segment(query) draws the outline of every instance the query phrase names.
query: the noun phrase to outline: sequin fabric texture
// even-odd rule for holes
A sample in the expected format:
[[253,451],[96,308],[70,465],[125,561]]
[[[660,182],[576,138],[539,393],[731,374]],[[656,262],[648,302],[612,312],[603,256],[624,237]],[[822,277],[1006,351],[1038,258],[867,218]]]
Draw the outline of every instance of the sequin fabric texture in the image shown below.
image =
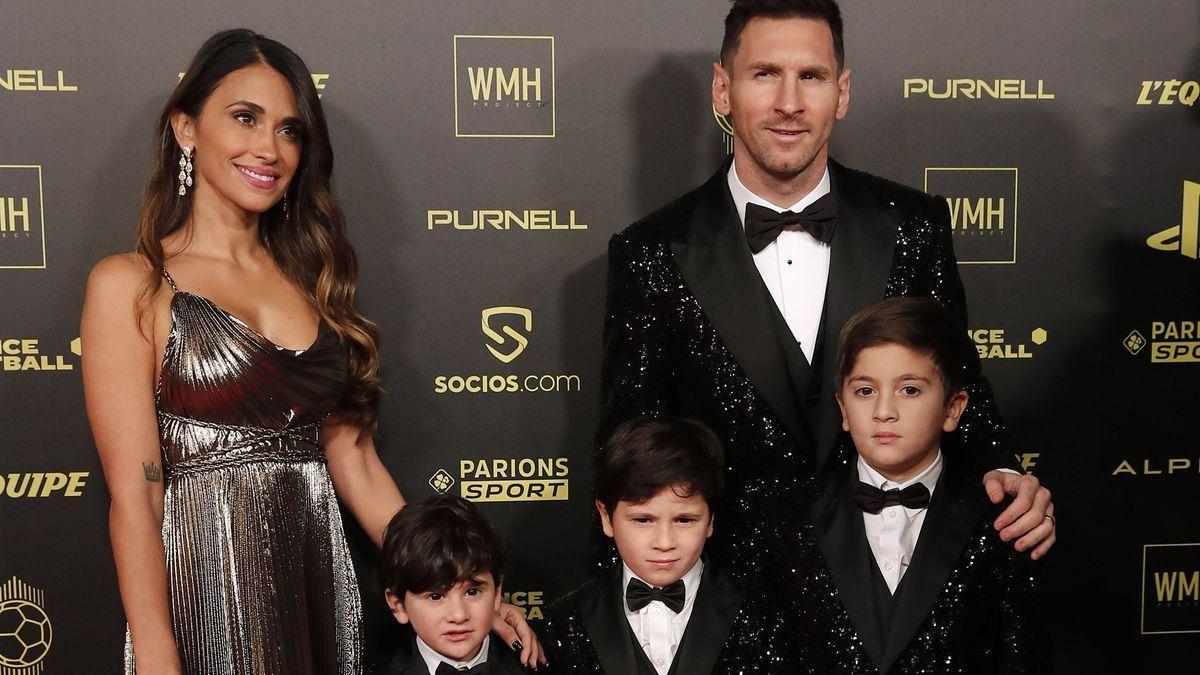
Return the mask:
[[[179,289],[163,271],[175,294],[171,303],[172,325],[164,355],[156,398],[165,480],[163,535],[173,626],[184,673],[196,675],[237,674],[356,674],[361,672],[361,601],[319,435],[319,424],[339,400],[346,383],[345,355],[335,334],[323,324],[313,345],[298,352],[280,348],[208,299]],[[131,644],[127,641],[125,671],[134,672]]]
[[[758,587],[777,579],[789,563],[771,554],[772,543],[789,515],[802,504],[817,468],[813,439],[791,435],[737,361],[687,285],[674,258],[671,244],[684,239],[703,188],[690,192],[613,237],[610,243],[601,437],[624,420],[651,413],[693,416],[712,426],[724,443],[726,495],[707,549],[744,588]],[[841,169],[842,187],[868,197],[870,210],[897,219],[896,242],[885,287],[879,289],[877,298],[901,295],[932,296],[967,325],[965,296],[955,261],[946,201],[865,173]],[[970,400],[960,422],[960,438],[979,460],[979,470],[1016,466],[1007,435],[976,356],[965,374]],[[615,550],[601,535],[594,538],[596,567],[606,568],[616,563]],[[826,348],[833,349],[839,327],[825,327]]]
[[[991,525],[999,509],[984,514],[919,629],[888,671],[897,675],[912,673],[1010,674],[1051,672],[1049,628],[1034,566],[1027,554],[1015,552],[1010,545],[1001,541]],[[879,673],[846,611],[826,563],[818,549],[811,523],[794,530],[790,542],[784,543],[793,566],[785,575],[797,611],[800,672],[815,675],[829,673],[875,675]]]

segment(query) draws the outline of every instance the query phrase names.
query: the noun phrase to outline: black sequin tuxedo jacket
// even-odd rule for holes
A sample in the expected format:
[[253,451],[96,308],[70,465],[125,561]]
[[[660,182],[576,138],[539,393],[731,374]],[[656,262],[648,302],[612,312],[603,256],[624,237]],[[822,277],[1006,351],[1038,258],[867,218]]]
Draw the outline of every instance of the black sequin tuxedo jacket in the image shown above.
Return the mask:
[[[670,671],[671,675],[730,674],[753,675],[766,673],[784,675],[799,672],[796,662],[796,625],[792,610],[770,598],[747,596],[726,576],[709,563],[703,571],[690,617]],[[636,642],[624,612],[624,593],[621,566],[606,571],[551,604],[538,635],[545,648],[552,675],[657,675],[643,650]]]
[[801,659],[809,673],[923,673],[1006,674],[1051,672],[1051,650],[1045,613],[1031,559],[1000,540],[991,524],[1002,508],[990,504],[972,474],[946,452],[944,467],[928,507],[910,565],[891,599],[895,606],[890,614],[881,607],[887,592],[880,575],[873,582],[873,555],[867,540],[862,510],[852,497],[858,478],[852,451],[846,460],[835,461],[809,511],[810,521],[796,538],[791,580],[797,600]]
[[[607,309],[604,333],[602,438],[622,421],[644,414],[676,414],[697,418],[712,426],[724,443],[726,459],[726,498],[707,550],[741,582],[751,584],[774,576],[766,555],[783,515],[793,510],[800,499],[797,488],[810,480],[832,451],[841,426],[832,383],[837,335],[852,313],[888,295],[933,296],[955,314],[966,328],[966,304],[951,241],[948,206],[942,199],[830,162],[831,187],[840,209],[833,236],[823,317],[814,362],[809,363],[788,328],[756,268],[727,185],[728,161],[704,184],[612,237],[610,242]],[[970,366],[969,405],[962,418],[962,437],[982,459],[982,468],[1015,467],[1004,428],[976,359]],[[598,563],[613,564],[613,550],[599,545]]]

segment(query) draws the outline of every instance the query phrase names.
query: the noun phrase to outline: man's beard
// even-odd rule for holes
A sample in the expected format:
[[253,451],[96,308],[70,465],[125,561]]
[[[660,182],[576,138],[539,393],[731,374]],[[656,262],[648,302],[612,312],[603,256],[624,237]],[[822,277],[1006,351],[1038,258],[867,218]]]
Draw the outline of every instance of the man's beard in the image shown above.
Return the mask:
[[755,137],[757,144],[742,143],[747,150],[751,160],[759,170],[769,175],[780,182],[786,182],[794,179],[808,169],[814,161],[818,153],[817,149],[810,146],[800,147],[800,154],[787,158],[781,157],[770,148],[767,142]]

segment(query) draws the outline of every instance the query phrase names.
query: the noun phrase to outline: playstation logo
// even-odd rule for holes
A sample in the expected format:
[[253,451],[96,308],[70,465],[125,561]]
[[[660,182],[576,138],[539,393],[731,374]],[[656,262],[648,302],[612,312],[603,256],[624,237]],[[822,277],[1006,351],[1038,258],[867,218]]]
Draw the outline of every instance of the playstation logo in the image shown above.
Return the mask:
[[1180,224],[1166,229],[1147,237],[1146,244],[1156,250],[1173,252],[1178,251],[1182,256],[1197,260],[1200,247],[1200,183],[1185,181],[1184,186],[1182,215]]

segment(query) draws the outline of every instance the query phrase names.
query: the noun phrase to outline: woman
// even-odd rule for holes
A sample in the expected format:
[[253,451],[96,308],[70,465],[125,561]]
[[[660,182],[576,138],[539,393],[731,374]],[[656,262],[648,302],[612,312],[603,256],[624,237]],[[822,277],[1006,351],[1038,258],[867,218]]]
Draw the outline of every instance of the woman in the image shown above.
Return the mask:
[[[157,157],[141,208],[136,251],[102,260],[89,277],[80,335],[89,346],[83,369],[87,409],[111,494],[110,530],[128,628],[125,670],[146,673],[358,673],[362,664],[359,593],[337,507],[338,496],[378,546],[390,518],[405,501],[376,452],[373,441],[379,399],[377,330],[354,306],[358,264],[330,189],[332,155],[326,124],[307,66],[288,47],[243,29],[216,34],[203,45],[165,106],[159,122]],[[523,662],[537,662],[537,642],[514,607],[502,611],[524,639]],[[498,618],[497,629],[509,643],[518,633]]]

